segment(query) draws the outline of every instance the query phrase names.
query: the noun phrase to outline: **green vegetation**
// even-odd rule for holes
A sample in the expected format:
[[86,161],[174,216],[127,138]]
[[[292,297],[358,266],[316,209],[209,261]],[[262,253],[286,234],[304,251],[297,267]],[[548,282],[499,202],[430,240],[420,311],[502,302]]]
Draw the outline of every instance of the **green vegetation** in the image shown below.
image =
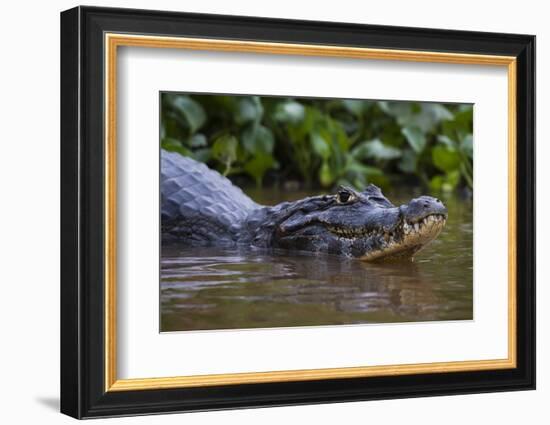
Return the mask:
[[331,187],[341,183],[362,188],[369,182],[385,188],[398,184],[421,184],[435,191],[451,192],[460,187],[473,187],[473,109],[471,105],[409,102],[241,96],[191,95],[163,93],[161,97],[161,144],[164,149],[177,152],[206,163],[227,176],[250,179],[259,186],[293,180],[304,182],[307,187]]

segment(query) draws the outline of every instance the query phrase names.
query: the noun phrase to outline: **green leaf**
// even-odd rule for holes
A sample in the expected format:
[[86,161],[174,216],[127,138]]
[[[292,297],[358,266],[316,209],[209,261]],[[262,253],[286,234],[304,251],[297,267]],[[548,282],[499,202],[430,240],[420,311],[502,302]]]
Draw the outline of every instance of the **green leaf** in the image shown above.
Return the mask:
[[215,140],[214,144],[212,145],[211,152],[212,156],[224,165],[225,168],[222,174],[227,175],[231,170],[231,166],[233,162],[237,159],[237,149],[238,141],[234,136],[230,135],[223,135]]
[[206,147],[207,145],[207,140],[204,134],[198,133],[192,136],[192,137],[188,139],[188,144],[193,148]]
[[401,160],[398,165],[399,169],[406,173],[415,173],[417,169],[417,165],[418,157],[415,152],[411,149],[407,149],[403,151]]
[[422,108],[417,102],[411,104],[411,110],[413,114],[418,114],[422,112]]
[[273,151],[275,140],[273,135],[270,129],[259,124],[253,123],[246,127],[241,134],[241,140],[244,147],[250,154],[271,154]]
[[435,117],[436,121],[446,121],[453,120],[454,116],[444,105],[436,103],[430,103],[426,104],[426,108],[428,108],[433,115]]
[[455,190],[458,185],[460,181],[460,172],[455,170],[455,171],[448,173],[445,175],[438,175],[433,177],[430,182],[430,187],[432,191],[436,192],[440,191],[447,192],[451,192]]
[[465,180],[467,185],[470,189],[473,189],[473,179],[471,165],[469,168],[467,165],[464,161],[461,165],[460,169],[461,173]]
[[319,180],[320,182],[323,187],[327,187],[331,185],[334,180],[335,177],[327,161],[323,161],[322,165],[319,171]]
[[373,139],[375,140],[361,142],[360,144],[351,151],[351,155],[359,159],[374,158],[378,160],[390,160],[400,158],[402,154],[400,150],[394,147],[385,144],[378,139]]
[[460,105],[452,121],[446,121],[442,122],[442,132],[451,138],[460,140],[464,137],[472,134],[473,126],[473,105]]
[[304,106],[305,111],[305,115],[303,120],[298,125],[294,126],[288,126],[287,131],[289,132],[291,144],[292,143],[296,145],[301,143],[308,138],[314,127],[322,117],[322,115],[316,108],[309,106]]
[[421,153],[424,149],[427,143],[426,138],[423,132],[417,127],[404,127],[401,131],[407,140],[409,144],[416,153]]
[[277,164],[273,157],[270,155],[259,153],[244,165],[244,170],[252,177],[253,177],[258,187],[260,187],[264,176],[267,171],[272,168],[276,168]]
[[430,185],[431,191],[436,192],[437,192],[441,191],[445,180],[445,177],[442,175],[438,175],[433,177],[430,181]]
[[462,139],[460,143],[460,148],[464,154],[471,159],[473,159],[473,138],[471,134],[469,134],[462,138]]
[[473,105],[460,105],[459,112],[455,114],[454,118],[454,122],[456,126],[462,128],[462,129],[471,133],[472,129],[473,115]]
[[414,105],[410,102],[386,101],[380,101],[376,103],[383,112],[400,120],[404,120],[404,122],[408,122],[411,118],[414,113]]
[[274,119],[281,123],[286,123],[296,125],[300,123],[304,120],[305,116],[305,109],[303,105],[293,100],[278,103],[275,109],[274,114]]
[[445,135],[438,135],[437,138],[438,142],[441,143],[450,149],[454,149],[456,145],[456,142],[449,137]]
[[196,160],[200,162],[206,163],[206,162],[210,161],[211,157],[212,157],[210,148],[201,148],[192,152],[192,157]]
[[172,152],[177,152],[184,156],[192,156],[192,152],[181,144],[179,140],[172,138],[166,137],[168,138],[163,138],[161,142],[161,147],[166,150]]
[[310,138],[313,149],[316,154],[325,160],[327,160],[330,156],[331,151],[329,137],[326,133],[322,135],[320,132],[313,132]]
[[453,119],[453,114],[444,106],[440,104],[423,102],[422,103],[412,102],[384,101],[377,104],[383,112],[393,117],[401,127],[416,127],[424,133],[432,132],[440,122]]
[[258,147],[257,151],[260,151],[265,154],[271,154],[273,151],[275,142],[274,137],[270,129],[261,125],[257,127],[256,136],[256,142]]
[[432,160],[434,165],[441,170],[447,172],[451,172],[459,169],[461,162],[460,154],[454,149],[450,149],[444,146],[439,145],[432,148]]
[[351,99],[345,99],[341,101],[344,107],[350,112],[355,115],[359,117],[370,108],[374,103],[370,101]]
[[188,96],[175,95],[173,99],[172,105],[185,119],[189,126],[191,133],[194,133],[203,126],[206,121],[207,117],[205,112],[202,106],[197,102],[192,99]]
[[339,149],[340,147],[339,151],[344,152],[348,152],[351,142],[345,130],[341,123],[329,117],[327,117],[330,132],[333,137],[333,139],[337,142]]
[[446,174],[446,183],[449,184],[452,189],[455,189],[458,185],[460,181],[460,172],[458,169]]
[[358,161],[354,160],[350,160],[347,165],[346,170],[352,172],[360,174],[367,177],[370,176],[380,176],[384,174],[381,169],[376,167],[370,166],[365,165]]
[[263,113],[263,109],[260,98],[258,96],[254,96],[248,97],[243,97],[238,99],[237,108],[235,112],[235,120],[237,124],[241,125],[261,120]]

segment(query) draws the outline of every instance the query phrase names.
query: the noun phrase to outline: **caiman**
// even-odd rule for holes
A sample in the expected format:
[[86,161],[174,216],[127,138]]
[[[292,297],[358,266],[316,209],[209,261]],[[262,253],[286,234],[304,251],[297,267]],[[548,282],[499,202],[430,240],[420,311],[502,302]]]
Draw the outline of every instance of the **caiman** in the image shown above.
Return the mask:
[[264,206],[253,201],[228,179],[204,164],[179,154],[161,150],[161,223],[163,240],[177,240],[187,245],[243,246],[329,254],[369,261],[404,259],[412,259],[414,255],[439,235],[447,221],[447,209],[441,201],[433,197],[423,196],[410,200],[407,204],[396,206],[389,201],[375,185],[370,184],[361,192],[348,187],[339,187],[335,193],[309,197],[291,202],[283,202],[274,206]]

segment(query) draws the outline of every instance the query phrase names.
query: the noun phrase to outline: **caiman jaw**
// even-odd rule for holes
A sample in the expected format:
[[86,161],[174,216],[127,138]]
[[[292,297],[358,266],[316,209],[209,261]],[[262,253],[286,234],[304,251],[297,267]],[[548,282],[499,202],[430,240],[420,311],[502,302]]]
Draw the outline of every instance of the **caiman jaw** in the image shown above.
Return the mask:
[[412,258],[413,255],[438,236],[446,223],[447,215],[435,213],[429,214],[413,222],[404,220],[392,229],[342,228],[331,226],[327,227],[329,231],[340,238],[347,239],[351,241],[359,239],[371,239],[376,240],[377,247],[364,253],[359,258],[364,261],[368,261],[400,259],[408,257]]
[[397,231],[394,232],[394,237],[390,238],[381,249],[366,253],[360,259],[364,261],[389,260],[396,259],[411,258],[418,252],[438,236],[446,223],[447,216],[443,214],[430,214],[416,221],[412,222],[405,220],[399,225]]

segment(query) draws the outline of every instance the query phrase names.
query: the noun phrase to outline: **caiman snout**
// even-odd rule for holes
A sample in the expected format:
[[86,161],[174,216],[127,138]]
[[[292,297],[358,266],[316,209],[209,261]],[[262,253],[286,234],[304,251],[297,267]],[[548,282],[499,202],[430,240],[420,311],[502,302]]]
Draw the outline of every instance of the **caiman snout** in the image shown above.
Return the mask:
[[431,215],[440,215],[447,219],[447,209],[443,203],[439,199],[428,196],[422,196],[412,200],[407,204],[400,207],[403,216],[406,221],[410,223],[415,223]]

